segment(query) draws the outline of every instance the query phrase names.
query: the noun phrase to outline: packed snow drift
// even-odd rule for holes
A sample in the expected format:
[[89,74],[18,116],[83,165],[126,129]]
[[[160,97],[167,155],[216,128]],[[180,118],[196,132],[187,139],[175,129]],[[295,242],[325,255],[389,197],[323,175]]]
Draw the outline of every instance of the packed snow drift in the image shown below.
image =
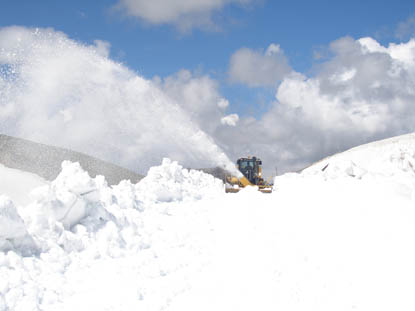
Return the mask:
[[160,166],[152,167],[145,178],[135,185],[126,180],[110,188],[102,176],[92,178],[76,163],[64,162],[59,176],[52,183],[46,183],[30,192],[31,202],[20,202],[10,199],[9,188],[0,187],[0,261],[0,310],[309,310],[413,310],[415,306],[413,295],[415,288],[415,251],[412,246],[415,241],[415,133],[362,146],[323,160],[298,174],[288,174],[275,178],[273,194],[262,194],[254,188],[246,188],[236,194],[224,194],[224,184],[210,175],[181,167],[178,163],[165,159]]

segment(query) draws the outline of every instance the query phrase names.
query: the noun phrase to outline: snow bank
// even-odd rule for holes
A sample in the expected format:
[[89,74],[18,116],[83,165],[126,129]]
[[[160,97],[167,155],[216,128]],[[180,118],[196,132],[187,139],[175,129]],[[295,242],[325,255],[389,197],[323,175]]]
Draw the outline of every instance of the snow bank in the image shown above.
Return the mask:
[[302,174],[297,174],[289,173],[281,176],[277,176],[274,181],[274,190],[279,190],[293,184],[307,180],[313,182],[317,182],[322,179],[326,181],[351,178],[357,180],[361,180],[362,184],[366,183],[374,184],[380,187],[389,187],[393,190],[405,195],[409,198],[415,198],[415,134],[413,133],[375,142],[356,147],[341,153],[326,158],[318,162],[303,170]]
[[[153,310],[167,304],[169,300],[187,287],[187,282],[179,279],[188,274],[187,280],[201,264],[197,259],[204,251],[196,230],[207,226],[203,218],[198,218],[193,207],[199,201],[223,192],[223,184],[212,176],[196,171],[184,169],[175,162],[165,159],[161,166],[152,168],[146,178],[136,185],[124,180],[117,186],[109,187],[102,175],[92,178],[77,163],[63,162],[61,174],[54,181],[33,191],[34,201],[28,205],[15,207],[12,201],[0,195],[0,310],[74,310],[98,309],[127,310],[134,309],[138,306],[147,310]],[[86,300],[90,301],[87,308],[84,304]]]
[[126,225],[131,224],[127,216],[132,210],[136,212],[143,212],[146,207],[159,203],[167,202],[192,201],[217,195],[223,194],[223,183],[212,176],[199,171],[183,169],[177,162],[173,162],[165,158],[160,166],[151,168],[148,174],[142,181],[135,185],[123,180],[119,185],[109,188],[103,176],[92,178],[83,170],[79,164],[66,161],[62,163],[62,171],[55,180],[48,185],[38,188],[31,193],[36,201],[19,209],[29,230],[38,242],[43,241],[43,250],[50,248],[50,237],[56,235],[55,243],[60,239],[60,243],[67,232],[80,231],[86,231],[90,234],[96,234],[105,226],[117,227],[122,231]]
[[300,174],[295,174],[291,173],[276,177],[274,181],[274,190],[278,191],[284,188],[303,185],[304,187],[308,183],[318,183],[322,180],[327,182],[320,185],[322,187],[327,187],[331,181],[347,184],[351,182],[349,179],[356,181],[357,185],[364,186],[370,185],[378,189],[378,191],[385,191],[393,193],[400,196],[404,196],[411,200],[415,199],[415,134],[412,133],[379,141],[356,147],[346,151],[324,159],[314,164],[307,168]]
[[326,177],[335,178],[341,176],[349,176],[358,178],[362,178],[366,175],[372,175],[386,177],[400,176],[405,173],[415,177],[415,134],[408,134],[371,143],[353,148],[342,153],[324,159],[304,170],[303,173],[308,174],[320,174]]
[[221,195],[224,191],[224,186],[222,182],[211,175],[195,170],[187,170],[177,163],[165,158],[160,166],[150,168],[146,177],[137,184],[137,189],[143,197],[150,201],[165,202],[178,201],[192,199],[200,199],[207,196]]

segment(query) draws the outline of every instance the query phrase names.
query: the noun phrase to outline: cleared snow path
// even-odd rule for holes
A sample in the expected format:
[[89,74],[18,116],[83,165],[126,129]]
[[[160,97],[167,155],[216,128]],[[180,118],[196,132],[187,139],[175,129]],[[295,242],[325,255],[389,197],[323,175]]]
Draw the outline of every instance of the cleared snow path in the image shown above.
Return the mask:
[[174,301],[171,310],[370,310],[412,310],[415,306],[415,300],[411,294],[415,289],[415,251],[412,245],[415,241],[415,210],[413,201],[398,196],[386,186],[361,183],[356,180],[345,179],[330,182],[320,179],[299,179],[270,196],[256,193],[243,193],[224,199],[221,207],[215,207],[213,226],[216,240],[212,261],[195,282],[191,290]]
[[275,230],[273,217],[278,213],[274,204],[274,198],[260,193],[254,189],[247,189],[237,194],[229,194],[225,197],[212,202],[209,215],[212,224],[211,235],[214,247],[210,254],[209,263],[194,281],[192,289],[172,302],[171,310],[239,310],[264,310],[267,306],[271,307],[275,305],[274,284],[275,276],[273,272],[275,256],[274,248],[277,242],[277,237],[273,234]]

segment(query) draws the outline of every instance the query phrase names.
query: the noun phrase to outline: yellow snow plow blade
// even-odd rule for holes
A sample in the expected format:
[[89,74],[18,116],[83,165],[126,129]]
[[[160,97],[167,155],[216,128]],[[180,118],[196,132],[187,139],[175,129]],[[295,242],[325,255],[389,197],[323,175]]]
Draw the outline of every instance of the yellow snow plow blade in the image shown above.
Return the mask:
[[[235,187],[226,187],[225,190],[226,193],[235,193],[239,192],[242,188],[238,187],[234,188]],[[270,186],[267,186],[263,187],[258,187],[258,191],[262,192],[263,193],[272,193],[272,187]]]

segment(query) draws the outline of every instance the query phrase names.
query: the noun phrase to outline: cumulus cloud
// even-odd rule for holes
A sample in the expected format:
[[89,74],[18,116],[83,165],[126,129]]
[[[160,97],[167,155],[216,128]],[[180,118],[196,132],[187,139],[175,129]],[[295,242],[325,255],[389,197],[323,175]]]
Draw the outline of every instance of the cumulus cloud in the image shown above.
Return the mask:
[[[159,164],[163,157],[171,157],[188,166],[211,166],[220,163],[229,164],[227,157],[195,120],[199,120],[197,115],[221,109],[217,105],[222,99],[215,91],[215,82],[206,77],[192,78],[189,72],[181,72],[176,76],[165,80],[161,86],[139,76],[124,66],[109,59],[109,44],[97,40],[94,45],[84,45],[69,39],[65,34],[49,29],[30,29],[22,27],[0,28],[0,131],[3,133],[81,151],[125,166],[143,173],[152,165]],[[220,122],[220,114],[216,121]],[[175,101],[175,97],[181,101]]]
[[292,71],[288,63],[287,59],[279,45],[275,44],[270,44],[270,46],[264,51],[266,52],[257,51],[247,48],[242,48],[237,51],[231,56],[229,70],[229,77],[232,82],[244,84],[253,87],[275,87],[279,81],[280,81]]
[[415,41],[412,39],[405,43],[383,46],[371,38],[362,38],[358,40],[348,37],[331,42],[330,47],[333,57],[322,64],[314,76],[309,77],[296,73],[284,78],[277,90],[272,108],[259,120],[251,119],[241,119],[236,127],[226,128],[220,135],[223,144],[231,145],[227,153],[232,157],[236,157],[243,151],[262,157],[268,173],[272,173],[275,167],[279,167],[282,171],[299,169],[316,160],[351,147],[378,139],[415,131]]
[[226,109],[229,105],[229,101],[223,98],[218,102],[218,107],[222,109]]
[[223,7],[232,3],[242,5],[250,3],[253,0],[200,0],[196,1],[182,0],[167,1],[161,0],[155,0],[151,1],[143,0],[119,0],[117,6],[120,9],[124,11],[127,15],[138,18],[150,24],[156,25],[167,24],[172,24],[182,31],[190,31],[193,27],[210,28],[215,28],[214,22],[212,20],[212,15],[215,11],[219,11]]
[[221,123],[225,125],[232,126],[236,126],[236,125],[239,120],[239,116],[236,114],[231,114],[226,116],[222,118],[221,119]]
[[198,75],[186,70],[181,70],[173,75],[163,78],[156,77],[153,81],[159,86],[162,91],[180,105],[190,116],[193,121],[207,133],[212,134],[219,124],[224,112],[229,104],[227,100],[221,96],[218,90],[218,82],[206,75]]

